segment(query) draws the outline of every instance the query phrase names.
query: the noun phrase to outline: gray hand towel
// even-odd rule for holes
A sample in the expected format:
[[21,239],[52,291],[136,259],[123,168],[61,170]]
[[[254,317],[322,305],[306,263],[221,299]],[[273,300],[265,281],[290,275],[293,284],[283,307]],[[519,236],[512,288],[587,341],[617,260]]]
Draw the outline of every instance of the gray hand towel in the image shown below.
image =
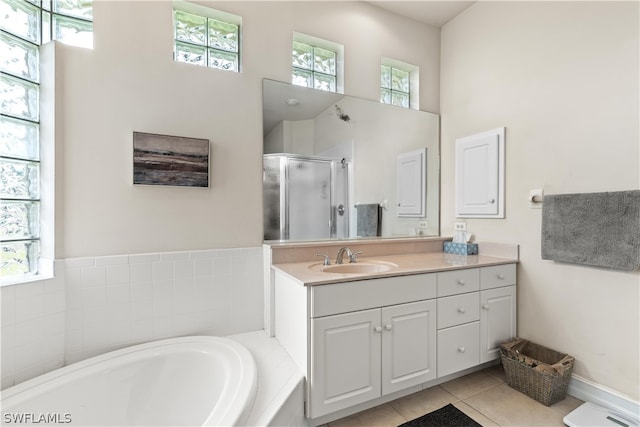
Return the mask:
[[379,204],[356,204],[357,214],[357,236],[363,237],[381,236],[381,216],[382,212]]
[[637,270],[640,266],[640,190],[629,191],[556,195],[545,195],[543,202],[542,219],[542,258],[550,260],[623,270]]

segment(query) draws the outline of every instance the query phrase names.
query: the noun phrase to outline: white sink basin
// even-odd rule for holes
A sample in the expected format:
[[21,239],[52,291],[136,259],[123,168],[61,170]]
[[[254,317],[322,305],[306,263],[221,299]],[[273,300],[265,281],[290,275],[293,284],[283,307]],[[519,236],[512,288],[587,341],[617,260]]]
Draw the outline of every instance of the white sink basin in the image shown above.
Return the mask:
[[390,271],[398,267],[398,265],[393,263],[381,261],[363,261],[363,262],[340,264],[325,266],[321,264],[313,264],[310,268],[314,270],[319,270],[328,273],[357,274],[374,273]]

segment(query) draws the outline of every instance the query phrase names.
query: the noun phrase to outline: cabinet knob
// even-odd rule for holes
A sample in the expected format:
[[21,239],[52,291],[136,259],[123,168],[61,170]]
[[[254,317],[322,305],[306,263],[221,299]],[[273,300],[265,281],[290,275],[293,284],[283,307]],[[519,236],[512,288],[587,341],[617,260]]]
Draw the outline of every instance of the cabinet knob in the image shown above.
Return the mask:
[[382,331],[382,327],[381,326],[378,326],[374,327],[374,332],[379,333],[383,332]]
[[492,204],[495,203],[495,199],[494,198],[490,198],[489,197],[488,202]]
[[385,330],[390,331],[392,330],[392,326],[391,324],[387,324],[386,326],[385,324]]
[[505,279],[505,275],[501,273],[499,273],[498,275],[497,273],[497,277],[499,280],[503,280]]
[[464,346],[460,346],[462,347],[458,347],[457,351],[460,353],[464,353],[466,350]]
[[487,310],[489,310],[489,306],[488,304],[484,304],[483,306],[482,304],[482,309]]
[[465,285],[465,281],[463,280],[458,279],[457,282],[458,285],[463,286]]
[[467,311],[463,308],[458,308],[457,311],[459,313],[463,314]]

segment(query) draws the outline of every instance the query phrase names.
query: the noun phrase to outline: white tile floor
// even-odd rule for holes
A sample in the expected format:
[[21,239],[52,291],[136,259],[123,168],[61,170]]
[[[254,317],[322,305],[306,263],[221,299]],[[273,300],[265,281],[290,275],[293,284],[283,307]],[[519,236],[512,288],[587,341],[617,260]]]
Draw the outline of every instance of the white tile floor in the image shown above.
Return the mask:
[[563,417],[579,406],[583,402],[570,396],[554,405],[547,407],[506,385],[504,372],[500,364],[486,369],[419,392],[330,423],[327,427],[384,426],[394,427],[451,403],[483,426],[520,426],[524,427],[541,426],[547,427],[564,426]]

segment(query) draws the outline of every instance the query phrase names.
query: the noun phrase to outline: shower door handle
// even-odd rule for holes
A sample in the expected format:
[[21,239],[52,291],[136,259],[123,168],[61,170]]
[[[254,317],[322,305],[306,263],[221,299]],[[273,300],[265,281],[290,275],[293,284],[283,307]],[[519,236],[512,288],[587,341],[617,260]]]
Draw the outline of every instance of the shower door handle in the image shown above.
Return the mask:
[[343,216],[345,212],[345,208],[343,204],[339,204],[337,208],[338,215]]

